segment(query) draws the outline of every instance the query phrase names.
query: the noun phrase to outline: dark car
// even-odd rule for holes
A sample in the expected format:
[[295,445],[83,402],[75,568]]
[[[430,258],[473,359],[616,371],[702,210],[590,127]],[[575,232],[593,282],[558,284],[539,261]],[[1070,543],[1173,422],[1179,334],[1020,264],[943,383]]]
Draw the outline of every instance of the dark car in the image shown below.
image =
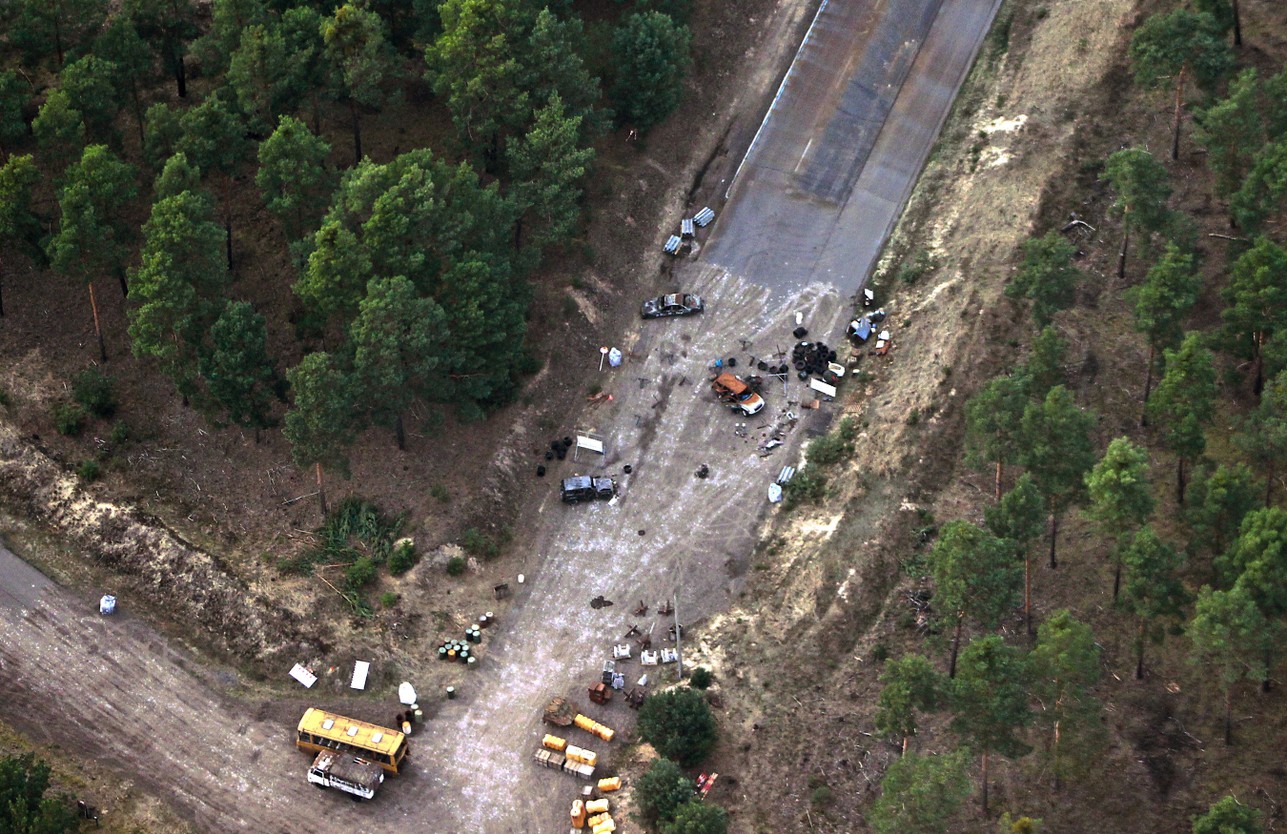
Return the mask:
[[704,302],[699,296],[692,294],[674,293],[647,300],[642,305],[641,314],[644,319],[675,316],[684,316],[699,313],[704,309]]
[[561,483],[561,498],[563,502],[573,504],[583,501],[599,499],[605,500],[613,498],[616,493],[616,485],[614,479],[607,477],[593,477],[579,475],[563,479]]

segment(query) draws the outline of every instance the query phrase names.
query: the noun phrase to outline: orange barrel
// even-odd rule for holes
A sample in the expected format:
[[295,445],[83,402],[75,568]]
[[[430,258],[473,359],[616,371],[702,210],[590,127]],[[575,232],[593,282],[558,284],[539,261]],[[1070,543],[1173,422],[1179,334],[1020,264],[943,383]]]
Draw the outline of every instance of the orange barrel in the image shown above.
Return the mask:
[[566,740],[550,734],[546,734],[542,741],[543,746],[556,751],[563,752],[567,746]]
[[615,731],[605,725],[596,722],[591,730],[592,733],[606,742],[611,742],[615,735]]
[[587,716],[581,714],[577,714],[574,719],[574,725],[581,729],[589,732],[593,732],[593,728],[597,722]]
[[600,779],[597,784],[598,790],[605,793],[617,791],[622,787],[622,779],[618,776],[608,778]]
[[571,812],[571,823],[574,828],[581,829],[586,824],[587,816],[582,800],[577,799],[572,803]]

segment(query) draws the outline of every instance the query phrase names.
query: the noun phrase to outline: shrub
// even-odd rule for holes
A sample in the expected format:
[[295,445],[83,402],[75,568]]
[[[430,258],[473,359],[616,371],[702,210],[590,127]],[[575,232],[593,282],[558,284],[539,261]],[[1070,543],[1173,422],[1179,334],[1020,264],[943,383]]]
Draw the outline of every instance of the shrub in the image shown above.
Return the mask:
[[842,419],[834,431],[813,441],[808,449],[808,458],[811,463],[822,466],[833,465],[851,456],[854,452],[853,440],[857,436],[858,428],[856,422],[851,418],[847,417]]
[[453,577],[457,577],[463,574],[466,569],[466,560],[458,556],[454,556],[449,559],[446,565],[446,571],[449,576]]
[[112,379],[95,367],[89,367],[76,374],[72,382],[73,398],[96,417],[109,418],[115,413],[117,406]]
[[419,560],[419,555],[414,546],[411,542],[403,542],[395,547],[388,561],[390,573],[395,576],[402,575],[413,567]]
[[697,667],[692,672],[690,676],[689,683],[691,687],[701,690],[707,689],[713,681],[713,677],[710,671],[704,667]]
[[0,386],[0,407],[8,407],[11,403],[11,396],[7,388]]
[[435,484],[430,489],[430,495],[436,500],[441,503],[449,503],[451,500],[451,495],[448,489],[443,484]]
[[701,693],[693,689],[685,688],[657,694],[648,698],[640,709],[637,725],[641,737],[652,745],[663,756],[673,760],[685,767],[695,766],[705,759],[713,748],[717,738],[717,726],[709,707]]
[[92,482],[98,479],[101,473],[100,463],[96,460],[91,458],[82,461],[77,467],[77,475],[83,480],[87,482]]
[[785,508],[789,510],[804,503],[818,503],[826,496],[827,478],[816,470],[812,465],[807,465],[798,471],[784,487],[785,498],[784,503]]
[[66,436],[78,436],[84,428],[84,424],[88,416],[83,407],[76,403],[63,402],[58,404],[54,407],[53,417],[56,429],[59,434]]
[[833,798],[833,794],[829,786],[824,784],[819,786],[812,791],[811,798],[811,803],[815,809],[823,809],[830,805]]
[[728,827],[727,812],[719,806],[696,802],[688,802],[677,809],[674,819],[661,827],[661,834],[726,834]]
[[387,608],[392,608],[399,602],[399,595],[393,592],[386,592],[381,594],[379,600],[382,607]]
[[363,556],[356,559],[346,570],[346,582],[350,591],[358,591],[375,581],[378,570],[376,563],[369,557]]
[[510,540],[510,534],[505,529],[494,534],[490,534],[471,527],[463,533],[460,542],[461,547],[469,554],[486,559],[491,559],[499,555],[502,546]]
[[128,425],[122,420],[117,420],[113,426],[110,435],[110,441],[113,446],[120,446],[126,443],[130,437],[130,433]]
[[667,758],[659,758],[653,762],[649,769],[639,778],[634,794],[645,822],[652,824],[673,819],[679,808],[692,800],[695,794],[694,781],[687,777],[677,763]]

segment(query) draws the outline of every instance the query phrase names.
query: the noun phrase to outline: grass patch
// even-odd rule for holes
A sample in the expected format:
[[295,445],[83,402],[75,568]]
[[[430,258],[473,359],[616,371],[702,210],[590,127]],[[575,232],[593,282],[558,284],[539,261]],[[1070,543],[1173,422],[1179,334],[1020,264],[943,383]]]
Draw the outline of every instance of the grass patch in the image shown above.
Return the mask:
[[114,415],[118,405],[114,391],[113,380],[96,367],[89,367],[76,374],[72,381],[73,399],[96,417],[109,418]]
[[460,545],[468,554],[489,560],[498,556],[503,546],[512,539],[508,530],[502,529],[494,533],[487,533],[476,528],[470,527],[462,534]]
[[462,557],[458,556],[454,556],[447,561],[445,569],[448,576],[455,577],[459,577],[465,572],[467,565],[466,560]]
[[90,482],[96,481],[101,476],[101,465],[96,459],[90,458],[82,461],[77,467],[77,474],[83,481]]
[[842,419],[834,431],[813,441],[809,447],[808,454],[809,463],[818,466],[831,466],[851,457],[855,450],[853,442],[858,432],[858,425],[850,416]]
[[[283,572],[309,575],[317,564],[350,563],[350,570],[362,559],[368,560],[373,567],[383,564],[392,556],[395,542],[405,522],[405,513],[391,518],[382,513],[373,503],[357,497],[349,497],[336,506],[316,532],[319,543],[294,557],[283,560],[278,566]],[[353,587],[352,579],[362,579],[361,570],[358,574],[345,577]]]
[[56,430],[60,435],[72,437],[78,436],[83,430],[88,414],[80,404],[72,402],[62,402],[54,406],[53,417]]

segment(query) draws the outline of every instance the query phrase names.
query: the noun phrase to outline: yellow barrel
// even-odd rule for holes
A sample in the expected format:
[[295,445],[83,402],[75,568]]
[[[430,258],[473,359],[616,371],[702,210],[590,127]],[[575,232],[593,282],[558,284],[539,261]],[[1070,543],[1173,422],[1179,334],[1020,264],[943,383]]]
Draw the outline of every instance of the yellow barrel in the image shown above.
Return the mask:
[[597,753],[582,748],[581,753],[582,755],[579,761],[592,767],[597,766]]
[[615,735],[615,731],[603,724],[596,723],[590,731],[595,735],[606,742],[611,742]]
[[605,812],[600,814],[589,817],[587,821],[587,826],[593,829],[594,828],[603,823],[611,820],[611,816]]
[[562,752],[567,747],[567,743],[565,739],[548,734],[546,734],[542,741],[543,747]]
[[598,814],[610,812],[610,800],[604,798],[593,800],[585,803],[585,809],[588,814]]
[[618,776],[613,776],[615,777],[600,779],[597,784],[597,787],[600,792],[613,792],[619,790],[622,786],[622,779]]
[[572,827],[579,829],[583,828],[586,824],[587,816],[583,801],[578,799],[573,802],[571,809],[571,821]]
[[592,732],[594,726],[597,722],[587,716],[577,713],[574,719],[574,724],[581,729]]
[[616,829],[615,823],[610,817],[598,825],[592,828],[592,834],[612,834]]

